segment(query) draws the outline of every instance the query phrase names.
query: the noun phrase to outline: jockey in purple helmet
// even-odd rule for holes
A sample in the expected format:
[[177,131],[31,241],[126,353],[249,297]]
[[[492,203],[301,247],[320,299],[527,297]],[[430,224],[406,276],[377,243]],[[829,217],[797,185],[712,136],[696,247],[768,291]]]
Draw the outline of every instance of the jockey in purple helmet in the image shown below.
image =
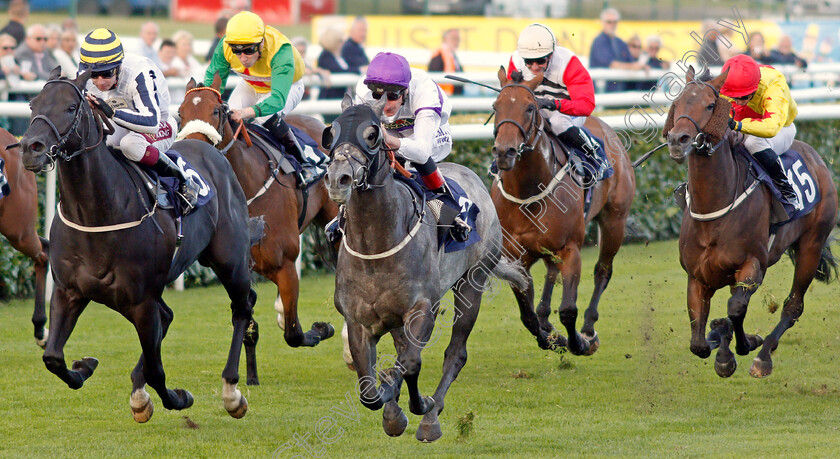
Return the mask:
[[[448,195],[454,199],[436,164],[448,156],[452,149],[452,139],[450,126],[448,122],[452,106],[446,95],[424,70],[410,68],[406,59],[397,53],[381,52],[374,57],[367,68],[366,76],[356,85],[357,103],[375,104],[385,96],[386,100],[381,117],[385,145],[396,150],[395,154],[411,163],[410,167],[416,169],[426,187],[434,193]],[[470,227],[457,218],[451,231],[454,240],[466,241]]]

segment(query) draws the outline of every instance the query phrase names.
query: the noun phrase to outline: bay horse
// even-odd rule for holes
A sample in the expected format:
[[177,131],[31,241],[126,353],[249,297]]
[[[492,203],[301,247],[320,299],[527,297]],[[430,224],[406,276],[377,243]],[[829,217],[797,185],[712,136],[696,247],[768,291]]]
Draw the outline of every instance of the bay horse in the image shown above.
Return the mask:
[[[444,176],[455,179],[479,209],[475,230],[481,239],[464,250],[447,253],[438,246],[438,225],[423,198],[412,192],[408,185],[394,178],[383,143],[380,115],[386,101],[385,97],[373,107],[365,104],[352,105],[348,95],[342,102],[342,113],[323,134],[322,146],[330,146],[331,161],[326,179],[330,197],[346,207],[346,226],[337,259],[335,305],[346,320],[350,351],[357,374],[361,403],[371,410],[383,409],[383,428],[388,435],[397,436],[404,432],[409,420],[397,404],[403,379],[409,391],[409,409],[414,415],[424,415],[416,433],[417,440],[428,442],[438,439],[442,434],[438,417],[444,407],[444,397],[467,360],[466,342],[475,323],[488,276],[492,275],[525,287],[524,271],[515,263],[502,258],[502,231],[485,186],[474,172],[460,165],[445,162],[438,165]],[[433,330],[443,296],[450,288],[454,294],[454,308],[446,326],[452,326],[451,338],[445,353],[442,377],[433,396],[422,396],[418,388],[418,378],[421,368],[421,351],[435,342],[442,330]],[[376,346],[382,335],[391,332],[398,355],[377,361]],[[376,388],[376,374],[382,378],[382,384]]]
[[[277,284],[278,294],[275,303],[278,324],[284,331],[284,338],[291,347],[314,346],[334,335],[334,328],[329,323],[315,322],[310,330],[303,333],[297,311],[299,284],[295,263],[300,251],[300,233],[314,220],[321,228],[336,216],[339,207],[329,199],[323,180],[318,181],[308,189],[307,197],[296,187],[294,178],[277,171],[277,166],[257,143],[250,146],[243,140],[236,140],[228,117],[227,106],[222,103],[220,92],[221,80],[217,73],[210,87],[198,86],[193,78],[187,83],[187,94],[178,111],[182,126],[179,138],[197,139],[219,146],[230,163],[248,199],[249,216],[265,219],[266,235],[251,248],[254,270]],[[289,115],[284,118],[290,124],[303,130],[314,139],[319,139],[325,125],[314,118],[306,116]]]
[[171,210],[163,211],[143,191],[143,184],[120,155],[106,148],[102,124],[82,95],[91,71],[86,71],[75,79],[59,78],[60,69],[56,68],[41,91],[31,102],[32,115],[30,124],[21,141],[24,165],[31,171],[39,172],[49,163],[56,164],[61,201],[57,206],[57,216],[50,229],[50,263],[56,284],[51,300],[49,334],[43,359],[47,368],[73,389],[80,389],[97,367],[99,361],[90,357],[75,361],[70,370],[66,366],[63,349],[80,315],[91,301],[103,304],[119,313],[135,326],[143,352],[131,375],[133,385],[130,404],[136,422],[147,422],[153,414],[153,405],[145,387],[146,381],[158,393],[165,408],[181,410],[191,406],[194,398],[187,390],[167,388],[161,356],[161,344],[173,319],[173,313],[161,297],[164,288],[196,260],[213,268],[231,300],[233,335],[226,365],[222,373],[224,406],[234,418],[245,416],[248,404],[237,387],[241,347],[250,323],[256,294],[250,287],[249,256],[249,223],[244,195],[228,163],[215,149],[203,142],[192,140],[176,142],[173,146],[199,173],[203,181],[201,195],[210,200],[179,220]]
[[44,347],[46,343],[46,326],[45,300],[46,278],[48,270],[48,253],[49,243],[47,239],[39,237],[36,231],[38,206],[37,184],[35,175],[22,166],[19,147],[7,148],[17,143],[17,139],[5,129],[0,128],[0,156],[5,162],[4,174],[11,190],[10,194],[0,200],[0,232],[16,250],[33,260],[35,276],[35,303],[32,318],[35,339],[39,346]]
[[[688,161],[688,191],[690,199],[683,216],[679,241],[680,262],[688,277],[687,301],[691,330],[690,350],[699,357],[707,358],[716,346],[715,370],[720,377],[729,377],[736,370],[736,361],[728,346],[734,332],[736,352],[743,356],[762,346],[749,371],[753,377],[765,377],[772,373],[771,356],[784,332],[795,324],[803,312],[805,293],[814,278],[828,282],[838,265],[830,251],[829,236],[837,220],[837,193],[830,172],[817,152],[805,142],[794,141],[791,149],[800,151],[822,199],[808,215],[780,227],[772,238],[770,233],[772,196],[768,187],[757,186],[757,192],[746,191],[756,188],[746,158],[735,154],[735,145],[744,138],[727,129],[731,103],[719,95],[727,76],[727,72],[709,81],[694,78],[694,68],[689,68],[683,93],[672,104],[663,132],[667,140],[671,157],[678,162]],[[793,285],[784,304],[779,323],[766,338],[744,332],[744,321],[750,298],[764,280],[766,269],[778,261],[785,251],[789,251],[795,266]],[[712,320],[709,337],[704,337],[713,294],[728,285],[731,295],[727,307],[728,319]]]
[[[529,273],[527,289],[512,290],[518,303],[523,324],[536,338],[541,349],[552,349],[566,345],[574,355],[592,355],[601,343],[593,325],[599,318],[597,306],[611,278],[614,258],[623,243],[626,222],[635,193],[635,175],[625,149],[612,129],[597,117],[588,117],[584,125],[596,136],[604,140],[608,159],[614,170],[614,175],[593,185],[589,212],[584,214],[583,189],[569,173],[569,158],[554,135],[548,135],[547,121],[543,119],[536,104],[534,91],[542,81],[542,75],[524,82],[521,73],[515,72],[509,80],[503,67],[498,72],[501,90],[493,106],[496,118],[492,153],[500,173],[492,185],[491,196],[503,228],[509,237],[504,238],[506,253],[517,256]],[[585,238],[585,226],[593,220],[598,223],[599,257],[594,270],[594,288],[580,333],[575,330],[578,312],[576,301],[581,268],[580,250]],[[569,338],[558,335],[549,321],[552,293],[559,274],[562,282],[562,298],[558,313]],[[534,285],[529,269],[539,260],[543,260],[547,270],[540,303],[534,311]]]

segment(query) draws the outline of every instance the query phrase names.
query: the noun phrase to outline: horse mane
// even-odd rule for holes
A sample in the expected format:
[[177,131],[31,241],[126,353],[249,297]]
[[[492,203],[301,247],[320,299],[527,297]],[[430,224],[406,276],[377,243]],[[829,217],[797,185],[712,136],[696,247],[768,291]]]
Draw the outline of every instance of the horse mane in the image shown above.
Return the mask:
[[520,70],[516,70],[511,73],[510,78],[513,83],[520,84],[524,82],[524,78],[523,74]]

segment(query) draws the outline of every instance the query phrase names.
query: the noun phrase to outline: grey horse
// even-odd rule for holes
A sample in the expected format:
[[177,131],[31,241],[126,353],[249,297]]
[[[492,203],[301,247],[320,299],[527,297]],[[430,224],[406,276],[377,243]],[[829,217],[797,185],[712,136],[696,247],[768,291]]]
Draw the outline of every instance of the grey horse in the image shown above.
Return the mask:
[[[339,250],[336,271],[335,305],[347,322],[351,356],[359,378],[357,387],[362,404],[373,411],[383,408],[383,428],[388,435],[400,436],[409,421],[398,405],[400,389],[404,379],[410,394],[409,409],[414,415],[424,415],[415,437],[424,442],[434,441],[442,435],[438,415],[443,411],[446,392],[465,364],[467,357],[466,342],[476,321],[483,292],[488,288],[490,276],[501,278],[522,289],[528,283],[520,264],[508,261],[502,254],[502,229],[488,192],[476,174],[465,167],[451,163],[440,163],[441,172],[459,183],[479,209],[476,229],[481,240],[461,251],[446,253],[438,246],[436,221],[423,200],[393,176],[393,170],[382,144],[382,133],[379,119],[385,99],[375,106],[354,105],[349,97],[344,98],[341,115],[324,133],[322,143],[330,150],[332,158],[326,180],[330,198],[346,207],[346,219],[343,241]],[[453,327],[450,342],[446,349],[442,377],[433,397],[422,396],[417,385],[421,364],[421,351],[435,343],[442,330],[434,328],[444,294],[451,289],[454,294],[454,304],[442,325]],[[376,363],[376,346],[380,338],[389,331],[393,336],[398,355],[386,363],[387,356]],[[381,385],[376,388],[376,374],[381,378]]]

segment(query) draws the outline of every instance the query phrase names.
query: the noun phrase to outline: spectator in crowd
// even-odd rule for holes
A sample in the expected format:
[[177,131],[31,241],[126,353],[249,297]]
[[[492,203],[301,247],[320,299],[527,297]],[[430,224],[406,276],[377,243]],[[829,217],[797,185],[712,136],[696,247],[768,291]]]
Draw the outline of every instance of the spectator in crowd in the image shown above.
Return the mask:
[[348,38],[344,43],[341,50],[341,56],[348,66],[356,68],[364,74],[370,61],[363,47],[367,37],[368,25],[366,19],[361,16],[357,16],[351,25]]
[[216,48],[221,40],[224,36],[226,31],[227,22],[228,22],[230,18],[229,14],[223,13],[217,19],[214,24],[214,38],[208,51],[205,57],[205,62],[210,62],[214,53]]
[[45,26],[47,37],[46,46],[46,50],[55,57],[54,53],[59,47],[60,37],[62,29],[58,24],[54,23],[50,23]]
[[[634,60],[626,43],[615,35],[620,16],[620,12],[613,8],[607,8],[601,12],[602,32],[596,37],[591,46],[589,68],[605,68],[625,70],[649,70],[649,66],[638,63]],[[613,80],[606,82],[606,92],[624,91],[627,87],[627,83]]]
[[795,65],[799,68],[804,69],[807,67],[807,62],[795,54],[792,48],[792,42],[791,37],[787,35],[783,35],[780,39],[775,49],[771,50],[769,57],[769,63],[774,64]]
[[646,40],[646,46],[643,55],[646,59],[646,64],[653,69],[668,69],[670,66],[670,62],[663,60],[658,56],[661,49],[661,38],[657,35],[649,35]]
[[746,51],[743,53],[751,57],[760,64],[770,64],[770,55],[765,46],[765,40],[761,32],[753,32],[749,34],[749,42]]
[[[15,87],[20,79],[20,68],[14,60],[14,51],[16,47],[16,40],[9,34],[3,32],[0,36],[0,100],[5,101],[9,99],[9,91]],[[0,127],[6,129],[10,129],[8,117],[0,116]]]
[[159,36],[159,25],[152,21],[149,21],[142,24],[139,32],[140,40],[138,54],[149,59],[159,67],[161,67],[161,62],[155,47],[155,43]]
[[62,76],[70,78],[75,78],[77,73],[78,63],[76,57],[78,53],[77,49],[78,41],[76,32],[72,30],[63,30],[60,35],[59,47],[53,51],[53,56],[57,62],[61,67]]
[[[320,85],[325,86],[330,86],[331,82],[331,73],[329,70],[323,69],[314,64],[311,59],[307,57],[307,54],[309,43],[307,39],[301,36],[296,36],[290,39],[293,46],[298,50],[299,54],[303,57],[305,65],[305,70],[304,75],[320,79]],[[308,84],[304,90],[303,100],[310,99],[312,96],[311,88]]]
[[[360,73],[358,67],[350,67],[340,55],[340,51],[344,42],[344,38],[342,32],[333,28],[328,28],[322,34],[319,41],[322,51],[318,58],[317,67],[330,71],[331,74],[340,73]],[[331,86],[326,83],[321,87],[318,97],[319,100],[330,99],[341,99],[348,90],[349,86]],[[325,123],[329,123],[337,117],[336,115],[326,115],[324,118]]]
[[22,71],[21,75],[25,80],[30,81],[37,79],[45,80],[49,78],[50,71],[58,65],[46,48],[47,36],[46,28],[41,24],[34,24],[27,29],[27,36],[25,42],[18,47],[15,52],[15,59],[20,64]]
[[[460,43],[460,33],[458,29],[452,28],[447,30],[443,33],[441,47],[433,53],[428,66],[429,72],[442,72],[451,73],[464,71],[455,53]],[[438,84],[448,95],[459,95],[463,94],[463,86],[457,86],[450,84]]]
[[173,62],[176,56],[176,44],[170,39],[164,39],[161,43],[158,55],[159,60],[161,65],[159,66],[165,77],[172,77],[179,76],[179,69],[173,67]]
[[[634,34],[626,42],[632,58],[635,62],[646,66],[649,60],[642,50],[642,44],[641,39],[638,34]],[[650,89],[651,87],[650,81],[627,81],[625,84],[625,90],[637,90],[641,91]]]
[[178,30],[173,35],[172,40],[175,44],[176,51],[176,55],[171,65],[179,70],[179,76],[186,78],[194,77],[198,82],[204,78],[204,66],[193,56],[193,38],[192,34],[184,30]]
[[701,29],[704,39],[700,49],[700,57],[703,63],[706,67],[721,66],[730,58],[740,53],[740,48],[734,41],[734,31],[727,27],[721,25],[713,19],[704,21]]
[[78,33],[79,28],[77,23],[75,19],[73,18],[67,17],[69,18],[65,18],[62,22],[61,27],[63,31],[70,30],[71,30]]
[[13,37],[18,45],[22,44],[26,37],[26,30],[25,23],[29,15],[29,6],[27,0],[12,0],[9,4],[9,21],[0,31],[0,33],[7,33]]

